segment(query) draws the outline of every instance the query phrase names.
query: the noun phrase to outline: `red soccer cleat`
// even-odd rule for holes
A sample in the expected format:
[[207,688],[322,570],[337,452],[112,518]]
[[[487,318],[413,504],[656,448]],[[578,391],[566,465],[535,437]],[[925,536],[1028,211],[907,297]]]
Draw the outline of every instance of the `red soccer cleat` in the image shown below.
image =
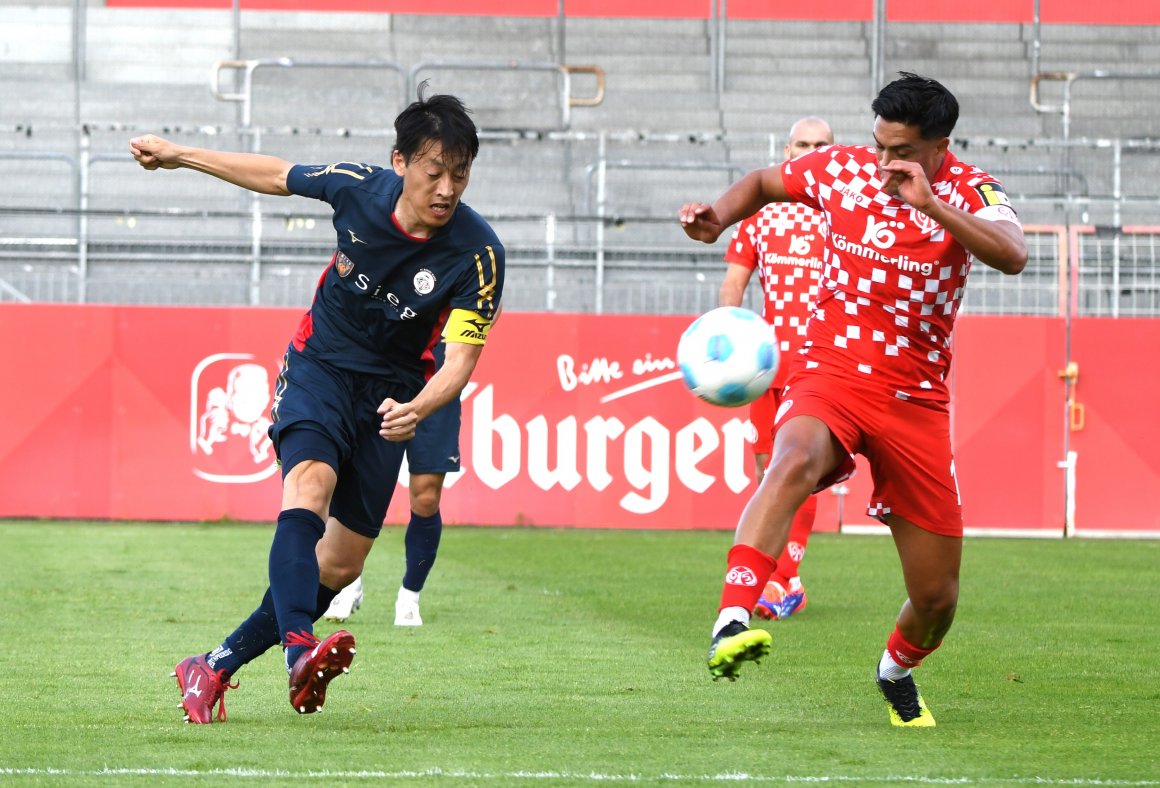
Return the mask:
[[347,630],[339,630],[317,644],[310,650],[301,655],[291,670],[289,680],[289,698],[291,704],[298,713],[306,714],[322,711],[325,700],[327,686],[332,679],[347,672],[356,652],[354,636]]
[[224,697],[226,690],[236,688],[237,684],[230,684],[224,670],[215,670],[211,668],[203,654],[188,657],[179,663],[171,675],[176,677],[178,686],[183,695],[181,706],[185,712],[184,722],[207,725],[213,721],[213,706],[218,703],[217,719],[223,723],[227,718]]
[[769,580],[761,595],[752,613],[759,618],[769,620],[783,620],[800,611],[806,606],[807,598],[804,587],[797,581],[790,581],[788,589],[776,580]]

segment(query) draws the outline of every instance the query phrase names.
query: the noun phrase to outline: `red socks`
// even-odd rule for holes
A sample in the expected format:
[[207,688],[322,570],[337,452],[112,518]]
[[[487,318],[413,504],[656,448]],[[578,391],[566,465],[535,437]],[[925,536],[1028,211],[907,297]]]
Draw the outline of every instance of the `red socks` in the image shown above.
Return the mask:
[[736,544],[730,549],[727,557],[728,567],[723,588],[719,610],[729,607],[741,607],[748,611],[753,610],[768,579],[775,567],[775,562],[772,557],[748,545]]
[[917,667],[921,664],[924,658],[938,648],[941,643],[927,649],[917,647],[905,640],[897,625],[888,640],[886,650],[892,660],[900,667],[907,670]]
[[798,510],[792,522],[786,546],[776,560],[776,570],[772,579],[776,580],[784,587],[788,589],[790,579],[799,575],[799,569],[815,520],[817,508],[817,495],[810,495]]

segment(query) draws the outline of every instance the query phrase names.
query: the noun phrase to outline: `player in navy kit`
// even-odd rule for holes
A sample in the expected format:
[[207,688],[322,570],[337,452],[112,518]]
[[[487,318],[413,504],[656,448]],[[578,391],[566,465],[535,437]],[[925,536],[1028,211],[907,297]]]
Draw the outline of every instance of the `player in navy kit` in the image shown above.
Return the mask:
[[[405,570],[395,603],[395,625],[407,627],[423,626],[418,599],[437,558],[443,523],[440,508],[443,487],[447,474],[461,471],[459,439],[463,408],[459,399],[454,399],[421,422],[413,439],[407,443],[406,458],[408,466],[410,515],[404,536]],[[336,595],[322,618],[344,623],[361,606],[365,596],[361,575]],[[431,349],[437,369],[444,362],[446,344],[440,341]]]
[[[421,88],[418,99],[395,118],[396,142],[389,168],[346,161],[324,166],[295,165],[268,155],[221,152],[182,146],[149,134],[130,141],[131,152],[144,169],[194,169],[258,193],[314,197],[331,204],[338,247],[286,352],[276,388],[270,432],[284,473],[281,508],[269,558],[269,587],[259,607],[213,651],[182,659],[175,671],[188,721],[209,724],[234,672],[279,642],[285,650],[292,706],[301,714],[322,710],[329,680],[347,671],[356,649],[352,634],[342,629],[319,641],[312,628],[338,591],[357,577],[381,527],[399,472],[405,447],[419,422],[459,395],[476,366],[501,297],[505,252],[493,230],[474,210],[460,203],[478,150],[477,131],[461,101],[449,95],[424,96]],[[429,352],[441,333],[447,343],[446,362],[436,373]],[[224,701],[216,715],[225,720]]]

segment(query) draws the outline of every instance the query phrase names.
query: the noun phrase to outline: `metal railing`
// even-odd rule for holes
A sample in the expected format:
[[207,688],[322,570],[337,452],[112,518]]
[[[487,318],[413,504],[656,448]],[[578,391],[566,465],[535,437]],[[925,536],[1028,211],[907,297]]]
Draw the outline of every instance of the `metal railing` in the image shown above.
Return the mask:
[[[394,71],[399,77],[400,94],[406,101],[407,91],[407,73],[403,66],[390,61],[372,60],[306,60],[283,57],[269,59],[221,60],[215,62],[212,67],[211,92],[220,101],[237,103],[241,105],[240,125],[250,127],[253,122],[253,87],[254,75],[258,70],[271,68],[288,69],[309,69],[314,68]],[[240,75],[240,88],[235,91],[228,91],[222,87],[222,76],[229,71]]]
[[[1094,70],[1090,71],[1051,71],[1034,73],[1030,81],[1030,105],[1039,114],[1059,114],[1062,119],[1062,136],[1065,142],[1070,139],[1072,103],[1072,85],[1079,80],[1160,80],[1160,72],[1120,72],[1105,70]],[[1063,82],[1063,96],[1060,104],[1046,104],[1040,100],[1040,84],[1048,81]]]
[[[467,71],[548,72],[555,74],[559,129],[569,129],[571,122],[571,108],[576,107],[595,107],[604,101],[606,82],[604,69],[594,65],[570,65],[547,62],[489,61],[421,61],[407,68],[398,62],[373,59],[353,60],[307,60],[284,57],[265,59],[219,60],[212,65],[211,94],[220,101],[239,103],[241,110],[240,125],[247,128],[253,125],[254,74],[261,69],[342,69],[390,71],[397,75],[400,100],[398,109],[402,111],[419,89],[420,74],[426,71],[455,70]],[[590,74],[595,80],[594,93],[589,96],[572,96],[572,86],[574,74]],[[230,73],[237,75],[239,86],[232,91],[223,86],[223,77]]]
[[[452,70],[471,71],[538,71],[555,73],[557,78],[558,129],[569,130],[571,123],[571,109],[576,106],[593,107],[602,103],[605,95],[605,71],[597,65],[564,65],[548,62],[517,62],[472,61],[466,62],[434,61],[421,61],[412,66],[408,73],[409,94],[413,95],[419,84],[419,75],[426,71]],[[596,80],[595,92],[592,96],[576,98],[572,94],[572,75],[577,73],[591,74]]]
[[[707,305],[715,292],[723,242],[711,247],[687,242],[676,223],[673,201],[712,196],[747,168],[767,164],[772,144],[767,135],[725,137],[719,133],[650,135],[629,131],[528,133],[481,131],[481,140],[517,160],[564,162],[562,169],[538,168],[539,177],[517,184],[480,177],[472,205],[486,214],[508,245],[515,290],[526,285],[525,293],[508,303],[526,308],[611,312],[637,309],[684,310]],[[13,164],[39,187],[37,199],[15,179],[12,193],[24,195],[21,202],[0,199],[0,299],[101,301],[129,291],[145,269],[152,287],[173,289],[172,296],[130,296],[196,303],[212,277],[239,277],[221,292],[247,292],[246,303],[265,304],[306,291],[332,239],[328,213],[310,203],[273,206],[271,198],[221,200],[218,182],[160,178],[155,198],[125,198],[125,167],[133,167],[118,130],[116,148],[81,134],[80,157],[40,150],[0,150],[0,165]],[[1146,173],[1160,170],[1160,141],[956,139],[993,174],[1011,173],[1006,190],[1028,221],[1055,226],[1066,236],[1065,219],[1077,213],[1076,226],[1105,225],[1099,232],[1081,233],[1061,246],[1057,237],[1034,232],[1042,266],[1014,281],[991,280],[982,265],[967,300],[971,310],[1015,314],[1058,314],[1061,308],[1112,315],[1160,315],[1160,233],[1118,225],[1160,225],[1160,199]],[[1082,150],[1081,167],[1065,170],[1041,163],[1043,151]],[[1088,266],[1078,283],[1059,283],[1055,265],[1064,258]],[[665,179],[606,178],[615,170],[655,170]],[[299,133],[252,128],[253,135],[297,140]],[[1077,301],[1061,300],[1059,294],[1078,285],[1088,294]],[[532,193],[571,195],[548,208]],[[120,264],[126,271],[126,285],[110,285]],[[62,164],[59,174],[36,167],[43,160]],[[178,282],[183,275],[198,279],[187,294]],[[696,173],[721,173],[720,188]],[[178,132],[219,137],[221,130]],[[1132,194],[1124,194],[1123,178],[1130,177]],[[18,133],[12,144],[36,140]],[[733,159],[743,149],[745,164]],[[309,130],[321,138],[329,132]]]

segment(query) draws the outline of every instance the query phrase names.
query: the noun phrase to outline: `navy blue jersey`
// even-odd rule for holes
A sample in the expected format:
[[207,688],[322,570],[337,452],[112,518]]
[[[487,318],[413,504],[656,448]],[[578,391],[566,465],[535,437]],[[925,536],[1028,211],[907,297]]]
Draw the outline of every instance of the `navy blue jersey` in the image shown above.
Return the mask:
[[[392,169],[371,165],[342,162],[329,165],[294,165],[289,172],[286,185],[291,193],[323,200],[332,206],[338,248],[320,280],[309,312],[304,317],[293,343],[295,348],[340,368],[379,375],[417,390],[431,373],[430,362],[424,365],[423,354],[436,341],[452,309],[472,311],[489,326],[499,304],[504,276],[504,249],[490,225],[471,208],[460,202],[450,221],[427,240],[409,236],[394,222],[393,213],[404,182]],[[483,326],[472,341],[481,343],[487,331]]]

